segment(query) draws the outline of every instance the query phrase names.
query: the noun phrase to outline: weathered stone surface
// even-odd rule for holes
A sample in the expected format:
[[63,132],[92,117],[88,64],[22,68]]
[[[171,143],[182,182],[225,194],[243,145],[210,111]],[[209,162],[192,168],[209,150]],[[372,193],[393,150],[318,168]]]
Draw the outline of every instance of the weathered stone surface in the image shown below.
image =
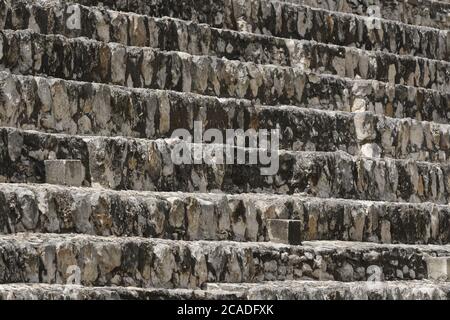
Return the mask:
[[[201,121],[206,129],[212,128],[221,130],[232,129],[273,129],[280,128],[280,148],[298,151],[334,151],[341,150],[353,155],[361,155],[375,158],[386,157],[427,161],[446,162],[450,154],[449,126],[406,119],[399,120],[388,117],[375,115],[371,112],[358,112],[354,114],[338,112],[318,111],[313,108],[300,108],[284,106],[261,106],[246,100],[220,99],[190,94],[152,90],[127,89],[109,86],[68,81],[16,76],[3,73],[4,78],[0,80],[0,89],[5,92],[3,101],[5,111],[0,118],[0,125],[58,133],[137,137],[152,139],[170,136],[174,130],[184,128],[193,134],[194,121]],[[72,112],[61,110],[61,98],[56,95],[63,95],[65,108]],[[308,92],[314,100],[315,91]],[[35,112],[29,113],[30,108],[34,108]],[[17,93],[8,95],[8,91]]]
[[268,234],[270,241],[275,242],[294,245],[301,245],[301,231],[302,227],[299,221],[295,220],[281,219],[268,219],[267,224]]
[[[271,243],[202,242],[190,242],[124,237],[117,238],[80,235],[30,234],[18,234],[0,237],[1,256],[0,261],[0,283],[35,282],[66,284],[70,279],[67,270],[79,270],[79,284],[93,286],[124,285],[141,287],[186,288],[197,288],[208,282],[253,282],[265,280],[304,279],[354,281],[363,281],[371,277],[371,271],[375,266],[384,280],[400,280],[397,270],[406,267],[413,271],[416,279],[425,279],[427,275],[427,267],[424,257],[429,255],[446,256],[450,253],[449,246],[440,246],[384,245],[354,242],[306,242],[301,246],[289,246]],[[352,265],[353,269],[364,268],[368,273],[354,273],[352,277],[343,280],[339,269],[345,263]],[[97,271],[93,277],[88,272],[93,269]],[[403,279],[412,279],[410,275],[402,275]]]
[[437,281],[449,281],[450,279],[450,265],[449,263],[450,257],[428,257],[426,260],[427,264],[428,278]]
[[[250,299],[444,299],[449,297],[448,277],[450,250],[450,182],[449,151],[450,39],[447,25],[450,5],[433,1],[343,0],[335,1],[301,0],[184,0],[77,1],[85,6],[65,0],[0,0],[0,95],[0,167],[0,299],[38,298],[43,299]],[[192,134],[194,120],[202,121],[205,129],[281,129],[280,150],[271,159],[278,172],[271,176],[261,175],[262,164],[222,164],[218,155],[225,148],[221,141],[194,144],[168,138],[175,129],[185,128]],[[50,167],[55,160],[79,163],[76,183],[68,183],[64,173]],[[203,159],[203,163],[176,165],[171,153],[182,146],[187,158]],[[234,149],[249,158],[264,149]],[[51,182],[84,185],[80,187],[45,184]],[[381,19],[372,18],[379,11]]]
[[230,294],[234,293],[237,291],[245,295],[246,299],[253,300],[263,300],[267,299],[286,300],[449,300],[450,285],[447,283],[439,283],[428,281],[399,281],[377,282],[353,282],[349,283],[332,281],[273,281],[259,284],[207,284],[207,290],[229,290]]
[[47,160],[43,163],[45,164],[46,178],[46,183],[54,184],[58,184],[78,187],[82,186],[84,174],[84,169],[80,160]]
[[[160,129],[159,113],[170,122],[171,129],[182,127],[192,127],[189,123],[195,120],[206,122],[212,127],[219,127],[226,115],[234,120],[226,125],[231,128],[236,124],[243,127],[240,110],[252,109],[257,105],[244,100],[217,99],[183,93],[123,88],[112,86],[61,80],[53,80],[37,77],[25,77],[2,72],[0,79],[0,86],[2,94],[3,108],[1,123],[6,126],[20,126],[25,129],[33,129],[71,133],[89,133],[105,135],[116,134],[148,138],[166,136],[170,133]],[[450,96],[433,91],[400,86],[389,86],[374,82],[358,83],[352,81],[348,82],[326,77],[317,78],[311,75],[304,78],[302,98],[298,105],[307,108],[347,111],[354,110],[357,104],[357,111],[369,111],[401,118],[406,117],[448,123],[447,110]],[[64,99],[64,105],[72,111],[60,112],[61,94]],[[201,106],[207,109],[206,115],[210,115],[207,122],[203,112],[192,112]],[[329,86],[336,89],[336,95],[329,95]],[[29,112],[35,107],[38,112]],[[169,107],[164,106],[168,100]],[[444,140],[442,146],[447,146]],[[260,113],[264,114],[264,107]]]
[[[358,201],[343,199],[326,199],[294,195],[290,196],[250,194],[234,195],[221,194],[145,192],[125,191],[118,192],[109,190],[71,188],[46,185],[28,185],[0,184],[1,233],[29,232],[56,233],[72,232],[97,235],[134,236],[174,239],[195,240],[269,241],[267,219],[294,219],[300,222],[300,240],[343,240],[391,243],[427,243],[444,244],[450,242],[450,210],[446,205],[395,203],[376,201]],[[194,204],[200,214],[194,214]],[[213,224],[205,224],[209,220],[213,220]]]
[[[448,33],[445,29],[441,32],[383,20],[381,22],[381,29],[368,28],[367,18],[363,16],[334,12],[306,6],[267,0],[261,1],[243,0],[212,0],[199,2],[195,0],[190,0],[181,4],[176,0],[163,1],[159,0],[108,1],[77,0],[79,4],[91,6],[100,4],[105,7],[121,11],[131,12],[159,17],[167,16],[195,22],[206,23],[214,27],[251,32],[288,38],[314,40],[321,42],[328,42],[346,46],[356,46],[362,48],[381,50],[388,48],[402,52],[425,50],[427,56],[431,57],[431,52],[439,51],[437,58],[442,59],[448,58],[450,49],[447,45]],[[418,15],[414,10],[411,16],[415,19]],[[61,2],[59,1],[43,1],[52,4]]]
[[[225,29],[218,29],[205,24],[192,23],[167,17],[159,18],[113,11],[102,8],[87,7],[79,5],[79,29],[67,28],[66,21],[73,5],[59,2],[49,5],[34,3],[27,5],[23,1],[9,5],[0,6],[3,11],[0,15],[15,17],[5,21],[5,29],[13,29],[17,30],[30,28],[43,34],[56,33],[71,37],[83,36],[102,41],[114,41],[125,45],[157,47],[167,51],[183,51],[195,55],[212,55],[235,60],[250,61],[257,63],[271,63],[281,65],[293,66],[302,62],[302,57],[299,53],[302,42],[258,34],[243,33]],[[407,54],[441,60],[448,59],[446,50],[435,50],[440,44],[444,44],[447,37],[445,31],[440,32],[434,29],[419,28],[409,25],[399,25],[386,20],[381,20],[382,28],[388,28],[389,34],[385,35],[387,39],[383,37],[365,37],[354,43],[348,43],[338,40],[351,35],[342,33],[339,38],[328,38],[330,43],[350,46],[334,50],[341,54],[348,50],[351,59],[355,60],[360,58],[352,47],[371,50],[380,50],[398,54]],[[392,35],[401,29],[406,38],[396,38],[393,46]],[[323,53],[318,48],[327,48],[323,44],[314,43],[307,46],[316,48],[316,54]],[[35,24],[45,16],[50,17],[47,23]],[[122,34],[128,34],[128,28],[135,28],[129,37]],[[413,37],[419,37],[422,41],[408,41]],[[357,67],[357,63],[353,60],[353,64]],[[332,53],[331,47],[328,52]]]
[[448,300],[450,285],[446,283],[438,283],[424,280],[420,281],[357,282],[346,283],[333,281],[309,281],[288,280],[284,281],[271,281],[258,284],[254,283],[224,284],[208,283],[205,290],[191,289],[150,289],[131,287],[88,287],[76,285],[22,284],[14,284],[0,285],[0,300],[90,300],[94,299],[103,300],[163,300],[167,299],[186,300],[216,300],[240,299],[249,300],[279,299],[302,300],[437,300]]
[[[154,140],[56,135],[2,128],[0,132],[0,153],[1,157],[0,180],[7,182],[45,182],[44,161],[55,154],[58,159],[80,159],[85,169],[85,185],[98,185],[106,188],[156,191],[202,191],[247,192],[296,193],[300,192],[321,197],[335,197],[371,200],[422,202],[429,201],[436,203],[447,204],[450,199],[449,191],[450,167],[446,164],[388,159],[371,159],[351,156],[342,152],[296,152],[280,150],[278,154],[279,160],[279,170],[275,176],[262,176],[260,169],[267,166],[260,164],[237,164],[236,158],[233,165],[217,165],[212,162],[212,151],[219,152],[220,145],[199,145],[204,159],[211,159],[200,164],[174,165],[171,156],[172,151],[180,142],[191,154],[191,163],[196,152],[193,144],[187,144],[177,139]],[[254,154],[259,150],[243,150],[248,158],[250,152]],[[12,157],[9,150],[16,149]],[[16,145],[19,136],[21,144]]]
[[38,284],[8,284],[6,285],[0,285],[0,300],[214,300],[245,299],[244,294],[239,292],[234,293],[229,290],[216,290],[168,289],[158,288],[148,289],[133,287],[87,287],[78,285]]
[[[295,104],[301,101],[303,88],[299,88],[298,80],[305,77],[305,69],[344,76],[358,76],[364,79],[374,79],[396,84],[405,84],[439,90],[446,92],[450,91],[450,63],[414,57],[405,57],[381,53],[353,52],[349,49],[307,44],[302,44],[299,52],[302,62],[300,66],[288,67],[266,65],[222,59],[211,56],[194,56],[177,52],[167,52],[152,48],[131,47],[80,38],[66,38],[59,35],[44,35],[27,30],[22,31],[3,31],[1,35],[3,44],[3,57],[0,61],[2,67],[15,73],[36,75],[43,74],[61,78],[115,84],[128,87],[179,90],[223,97],[256,99],[264,103],[280,103]],[[372,61],[365,67],[361,67],[361,61]],[[102,55],[106,55],[110,59],[102,59]],[[189,77],[189,86],[185,83]],[[147,78],[153,80],[145,83]],[[153,68],[142,67],[147,65]]]
[[336,0],[332,1],[310,0],[280,0],[284,2],[311,6],[324,9],[370,16],[368,9],[371,7],[378,7],[380,18],[384,19],[395,20],[410,24],[427,26],[442,29],[450,29],[450,6],[447,2],[431,0],[411,1],[404,1],[375,0]]

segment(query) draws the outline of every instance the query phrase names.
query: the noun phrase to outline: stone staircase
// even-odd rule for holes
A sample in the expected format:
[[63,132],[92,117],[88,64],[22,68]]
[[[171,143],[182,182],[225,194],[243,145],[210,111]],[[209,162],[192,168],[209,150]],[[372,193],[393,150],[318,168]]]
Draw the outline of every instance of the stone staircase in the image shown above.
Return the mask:
[[[434,1],[346,0],[201,0],[0,0],[0,299],[450,299],[450,119],[450,3]],[[195,135],[195,123],[201,123],[202,129],[280,130],[277,174],[261,175],[264,164],[217,163],[215,151],[231,147],[218,143],[195,143],[172,138],[178,128]],[[170,156],[180,145],[193,154],[199,149],[213,161],[178,165]],[[262,149],[232,146],[229,150],[250,157]]]

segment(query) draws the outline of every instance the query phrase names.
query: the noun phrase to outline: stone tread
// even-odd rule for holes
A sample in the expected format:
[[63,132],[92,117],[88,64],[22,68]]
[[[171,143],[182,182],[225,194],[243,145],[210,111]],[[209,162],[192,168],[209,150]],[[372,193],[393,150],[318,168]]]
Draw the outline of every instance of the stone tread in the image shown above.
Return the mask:
[[[431,29],[388,20],[380,19],[381,29],[372,29],[372,21],[363,16],[314,8],[308,6],[268,0],[263,1],[241,0],[220,0],[198,1],[193,0],[181,3],[177,0],[162,1],[158,0],[149,1],[139,0],[124,2],[119,2],[112,0],[105,1],[77,0],[78,4],[90,6],[101,5],[107,8],[158,17],[168,16],[184,20],[209,24],[214,27],[228,29],[271,35],[288,38],[296,38],[329,42],[346,46],[355,45],[372,49],[373,38],[379,38],[378,42],[384,42],[386,47],[391,47],[396,51],[396,41],[400,40],[400,48],[411,45],[407,43],[415,42],[414,46],[430,45],[441,52],[438,56],[448,56],[449,49],[447,39],[448,27],[440,32],[441,26],[433,29],[438,35],[431,37],[421,35],[422,31]],[[57,1],[42,1],[48,4],[73,3],[73,1],[55,0]],[[396,35],[402,34],[404,30],[408,30],[403,40]],[[426,43],[433,38],[432,44]]]
[[205,283],[218,282],[257,282],[271,280],[334,280],[348,282],[370,280],[374,276],[382,280],[400,280],[427,279],[428,274],[426,259],[431,256],[446,257],[450,255],[450,247],[446,245],[394,245],[353,242],[326,241],[304,242],[302,246],[293,246],[270,243],[197,241],[192,242],[130,237],[104,237],[68,234],[20,234],[0,236],[0,283],[49,283],[64,284],[73,282],[88,286],[124,286],[178,288],[201,288]]
[[45,284],[16,283],[0,285],[0,300],[228,300],[245,299],[244,295],[239,292],[234,293],[229,290],[216,290],[184,289],[143,288],[133,287],[89,287],[78,285]]
[[[26,77],[3,73],[0,79],[0,92],[2,92],[3,111],[0,120],[0,125],[30,129],[53,133],[78,134],[109,136],[122,136],[152,139],[168,137],[177,129],[184,128],[192,134],[194,121],[201,121],[205,129],[212,128],[221,130],[225,133],[225,129],[275,129],[281,126],[280,145],[282,149],[301,151],[343,151],[356,155],[442,162],[447,162],[450,154],[450,125],[411,120],[392,118],[367,112],[354,113],[327,111],[318,109],[287,106],[262,106],[247,100],[219,99],[193,94],[186,95],[172,91],[146,90],[139,90],[53,79]],[[32,107],[36,112],[28,112]]]
[[248,300],[269,300],[273,299],[278,300],[446,300],[450,299],[450,284],[445,282],[421,281],[400,281],[378,282],[350,282],[350,283],[334,281],[297,281],[273,281],[256,284],[245,283],[235,284],[207,284],[206,291],[213,290],[230,290],[230,294],[235,294],[240,291]]
[[157,288],[147,289],[135,287],[87,287],[79,285],[39,284],[24,284],[20,283],[0,285],[0,300],[90,300],[94,299],[101,300],[192,300],[226,300],[230,299],[257,300],[280,299],[299,300],[443,300],[448,300],[450,296],[450,285],[446,283],[440,283],[424,280],[377,282],[359,282],[313,281],[284,280],[286,281],[270,281],[257,284],[250,283],[228,284],[207,284],[205,290],[195,289],[165,289]]
[[44,184],[35,185],[25,184],[0,184],[0,232],[5,234],[20,232],[51,233],[78,233],[108,236],[135,236],[172,239],[195,240],[270,241],[267,230],[267,219],[292,219],[301,221],[301,240],[342,240],[390,243],[430,243],[441,244],[450,243],[450,209],[447,205],[396,203],[308,197],[303,195],[242,194],[238,195],[202,193],[114,191],[105,189],[67,187]]
[[61,35],[46,35],[27,30],[12,31],[4,29],[1,33],[3,52],[0,56],[1,67],[16,73],[34,75],[44,74],[50,76],[83,81],[91,81],[140,88],[169,89],[225,97],[257,99],[264,103],[274,103],[278,101],[287,104],[294,104],[298,102],[302,89],[297,77],[306,71],[329,73],[345,78],[344,76],[354,77],[358,75],[365,80],[373,80],[433,89],[446,93],[450,92],[450,62],[431,60],[418,57],[399,56],[382,53],[371,53],[367,55],[344,48],[340,49],[322,45],[301,45],[302,65],[293,67],[259,64],[224,59],[211,56],[194,56],[184,52],[172,51],[168,52],[148,47],[132,47],[114,43],[107,43],[85,38],[67,38]]
[[[233,164],[223,165],[215,164],[221,159],[211,154],[223,154],[225,146],[214,144],[190,144],[177,139],[164,139],[152,140],[117,137],[84,136],[44,133],[28,130],[20,130],[13,128],[0,128],[0,180],[4,182],[44,182],[45,176],[44,159],[78,159],[83,163],[85,179],[84,184],[114,189],[158,191],[222,191],[232,193],[252,192],[283,193],[289,194],[303,192],[313,196],[371,200],[446,203],[450,200],[449,184],[450,168],[449,164],[384,158],[380,159],[351,156],[343,152],[297,152],[282,150],[272,154],[272,169],[280,168],[275,176],[262,176],[263,169],[269,167],[259,164],[238,164],[234,158]],[[172,159],[172,149],[177,155],[182,149],[187,157],[199,156],[203,153],[203,164],[175,164]],[[252,149],[233,148],[225,150],[236,157],[238,152],[247,157],[261,157],[268,152],[262,149]]]
[[[144,47],[155,47],[168,51],[181,51],[196,55],[213,55],[234,60],[249,61],[264,64],[274,64],[288,66],[294,66],[302,63],[302,56],[299,51],[305,45],[314,46],[332,52],[334,47],[335,54],[339,53],[341,58],[347,50],[347,63],[353,62],[356,68],[359,60],[366,59],[370,52],[359,51],[352,48],[375,50],[404,55],[419,56],[439,60],[449,60],[448,53],[441,50],[435,50],[435,42],[441,41],[438,30],[430,29],[416,29],[411,26],[392,25],[397,28],[402,27],[405,38],[396,39],[395,47],[391,45],[390,37],[398,33],[390,30],[385,39],[376,37],[367,37],[363,43],[343,43],[332,39],[327,43],[343,45],[347,47],[336,47],[308,40],[297,40],[211,27],[206,24],[199,24],[168,17],[160,18],[115,11],[97,7],[79,6],[80,18],[80,25],[69,27],[66,22],[72,9],[70,4],[59,3],[52,5],[45,5],[34,3],[28,5],[24,2],[20,2],[9,5],[4,2],[0,6],[0,17],[5,17],[0,22],[4,29],[30,29],[45,34],[61,34],[68,37],[78,37],[82,36],[106,42],[116,42],[125,45]],[[414,41],[410,37],[418,37],[424,40]],[[353,76],[349,70],[348,77]],[[358,58],[358,53],[364,55]],[[49,17],[43,20],[45,16]]]

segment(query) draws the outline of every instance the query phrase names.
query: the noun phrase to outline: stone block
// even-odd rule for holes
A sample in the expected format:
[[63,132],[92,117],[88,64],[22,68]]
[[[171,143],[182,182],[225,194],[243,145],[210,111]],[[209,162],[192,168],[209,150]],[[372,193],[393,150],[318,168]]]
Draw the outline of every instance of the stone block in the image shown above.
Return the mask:
[[428,275],[428,279],[432,280],[441,281],[447,281],[449,280],[450,270],[450,257],[428,257],[427,259],[426,257]]
[[46,160],[45,163],[46,179],[46,183],[53,184],[57,184],[71,186],[81,186],[84,179],[84,169],[82,164],[80,160]]
[[301,245],[301,222],[297,220],[279,219],[270,219],[267,221],[267,225],[269,236],[270,241],[275,242],[294,245]]

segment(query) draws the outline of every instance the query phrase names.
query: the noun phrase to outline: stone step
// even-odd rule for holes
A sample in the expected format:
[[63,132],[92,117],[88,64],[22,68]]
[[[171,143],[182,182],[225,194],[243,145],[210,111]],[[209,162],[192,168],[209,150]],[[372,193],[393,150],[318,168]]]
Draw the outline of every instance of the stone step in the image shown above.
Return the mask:
[[0,62],[2,67],[13,72],[28,75],[37,75],[41,74],[68,79],[106,83],[138,88],[166,89],[225,97],[255,99],[267,104],[279,102],[287,104],[295,104],[301,101],[302,85],[297,76],[307,70],[328,73],[334,73],[340,76],[356,76],[355,71],[365,78],[388,82],[394,84],[405,84],[438,90],[446,93],[450,92],[450,63],[414,57],[397,56],[379,53],[375,58],[368,55],[358,60],[359,53],[347,52],[327,46],[302,46],[303,61],[304,67],[284,67],[272,65],[261,65],[249,62],[234,61],[208,56],[194,56],[180,52],[167,52],[152,48],[130,47],[114,43],[106,43],[84,38],[69,38],[59,35],[45,35],[26,30],[0,32],[3,50]]
[[[83,12],[77,4],[92,6],[100,5],[111,9],[158,17],[167,16],[195,22],[206,23],[214,27],[242,31],[288,38],[312,40],[346,46],[355,46],[363,49],[388,50],[394,53],[413,53],[445,60],[450,59],[450,42],[447,27],[442,30],[415,26],[382,19],[378,20],[373,25],[373,19],[356,15],[313,8],[303,5],[299,5],[268,0],[261,1],[247,0],[218,0],[200,1],[192,0],[181,3],[177,0],[169,0],[165,1],[157,0],[135,0],[118,2],[114,0],[77,0],[75,5],[72,1],[62,0],[50,1],[42,1],[52,6],[57,6],[61,3],[68,3],[74,5],[63,15],[72,17],[71,25],[79,25],[74,14]],[[33,25],[45,25],[38,20]]]
[[427,279],[428,275],[426,259],[431,256],[450,256],[450,246],[420,245],[382,245],[373,243],[324,241],[306,242],[301,246],[293,246],[270,243],[249,243],[202,241],[191,242],[129,237],[104,237],[68,234],[16,234],[0,236],[0,283],[34,283],[79,284],[89,286],[125,286],[175,288],[199,288],[209,282],[258,282],[268,280],[335,280],[348,282],[352,281],[379,280],[402,280]]
[[[23,128],[56,131],[107,134],[120,133],[129,136],[148,137],[153,135],[164,136],[172,129],[182,127],[198,118],[192,111],[200,109],[198,103],[209,111],[216,110],[229,110],[255,108],[259,103],[246,100],[216,99],[210,96],[201,96],[194,94],[124,87],[77,81],[18,75],[0,71],[0,81],[1,99],[4,111],[0,120],[3,125],[12,126],[23,126]],[[355,81],[307,73],[296,74],[300,91],[296,98],[292,97],[289,101],[296,101],[297,106],[321,110],[344,111],[367,111],[391,117],[423,120],[446,124],[450,122],[450,93],[440,93],[436,91],[399,85],[392,85],[374,81]],[[120,113],[120,126],[115,125],[114,117],[109,114]],[[59,106],[70,107],[70,111],[59,112]],[[164,118],[169,121],[160,129],[160,123]],[[159,114],[164,114],[160,121],[154,108],[159,110]],[[224,111],[218,119],[229,118]],[[210,127],[218,127],[217,120]],[[275,101],[274,106],[279,105],[281,101]],[[239,124],[243,124],[242,120],[235,119]],[[122,110],[129,110],[125,116]],[[142,113],[144,117],[135,118]],[[30,108],[38,112],[29,112]],[[152,101],[151,107],[147,101]],[[58,103],[62,99],[64,104]]]
[[371,17],[378,17],[384,19],[394,20],[413,25],[418,25],[431,27],[441,29],[450,29],[450,3],[444,1],[426,0],[414,1],[400,0],[402,1],[379,0],[360,0],[356,1],[352,0],[335,0],[331,1],[313,0],[280,0],[278,1],[296,4],[305,5],[328,10],[349,13]]
[[129,287],[119,287],[115,286],[111,287],[92,287],[70,284],[64,285],[58,284],[14,283],[0,285],[0,300],[230,300],[245,299],[244,294],[238,291],[234,293],[230,290],[219,290],[181,289],[147,288]]
[[259,283],[242,283],[236,284],[228,283],[207,283],[206,290],[192,289],[176,289],[125,287],[91,287],[75,285],[45,284],[41,283],[37,284],[17,283],[0,285],[0,300],[168,300],[226,300],[230,299],[235,300],[330,300],[448,300],[450,293],[450,284],[443,282],[435,282],[423,280],[372,282],[309,281],[293,280],[271,281]]
[[49,233],[80,233],[105,236],[134,236],[183,240],[271,241],[266,223],[270,219],[289,219],[300,222],[299,240],[303,241],[318,240],[334,240],[416,244],[425,243],[443,244],[450,243],[450,208],[446,205],[361,201],[342,199],[315,198],[298,195],[243,194],[239,195],[194,193],[117,191],[93,188],[78,188],[49,185],[0,184],[0,233],[6,234],[20,232]]
[[230,294],[242,293],[247,300],[360,300],[446,300],[450,299],[450,283],[429,281],[425,280],[403,281],[367,282],[351,282],[327,281],[309,281],[287,280],[285,281],[273,281],[261,283],[255,283],[223,284],[217,283],[207,284],[206,289],[206,293],[210,290],[229,290]]
[[446,125],[405,119],[390,118],[368,112],[347,113],[285,106],[260,106],[247,100],[219,99],[192,94],[152,90],[137,90],[105,85],[41,78],[26,77],[3,73],[4,77],[0,77],[0,89],[3,93],[3,111],[0,120],[0,125],[50,132],[77,134],[135,137],[153,139],[164,137],[170,137],[175,130],[183,128],[193,134],[195,130],[194,121],[199,121],[198,131],[209,129],[218,129],[225,135],[227,129],[280,129],[280,147],[287,150],[304,151],[336,151],[341,150],[353,155],[362,155],[372,157],[386,157],[426,161],[447,162],[450,154],[450,126]]
[[[325,54],[325,51],[332,56],[338,56],[333,60],[340,61],[339,58],[354,69],[358,69],[358,65],[372,67],[366,60],[375,59],[376,54],[355,50],[355,47],[390,52],[397,54],[416,56],[440,60],[449,60],[445,52],[437,50],[433,44],[439,37],[439,30],[419,28],[420,32],[410,26],[403,26],[405,37],[417,33],[424,41],[409,41],[405,39],[405,45],[401,46],[403,39],[396,39],[396,43],[399,47],[393,46],[376,37],[365,38],[367,44],[351,43],[344,43],[347,47],[332,47],[306,40],[306,48],[302,48],[303,41],[216,28],[210,26],[167,17],[160,18],[115,11],[97,7],[88,7],[79,5],[76,9],[79,14],[76,23],[70,23],[74,8],[72,4],[58,3],[50,5],[35,3],[18,2],[9,5],[3,0],[3,5],[0,5],[0,16],[4,16],[3,28],[12,30],[29,29],[45,34],[59,34],[69,37],[85,37],[106,42],[116,42],[125,45],[143,47],[153,47],[168,51],[180,51],[195,55],[208,55],[222,57],[233,60],[250,61],[262,64],[273,64],[287,66],[303,65],[305,57],[300,52],[311,47],[317,47],[316,54]],[[341,68],[347,71],[347,76],[352,77],[355,72],[349,68]],[[330,38],[330,43],[343,44]],[[377,56],[386,57],[379,52]],[[393,27],[400,28],[395,23]]]
[[[84,184],[120,190],[175,191],[222,191],[231,193],[254,192],[277,193],[304,193],[315,196],[371,200],[422,202],[429,201],[435,203],[448,204],[450,197],[449,184],[450,168],[449,164],[390,159],[376,159],[351,156],[343,152],[295,152],[282,150],[270,153],[264,149],[246,149],[214,144],[190,144],[177,139],[153,140],[81,136],[43,133],[32,131],[24,131],[13,128],[1,128],[0,133],[0,182],[45,182],[45,160],[60,159],[76,159],[82,162],[85,174]],[[176,159],[183,150],[184,159]]]

